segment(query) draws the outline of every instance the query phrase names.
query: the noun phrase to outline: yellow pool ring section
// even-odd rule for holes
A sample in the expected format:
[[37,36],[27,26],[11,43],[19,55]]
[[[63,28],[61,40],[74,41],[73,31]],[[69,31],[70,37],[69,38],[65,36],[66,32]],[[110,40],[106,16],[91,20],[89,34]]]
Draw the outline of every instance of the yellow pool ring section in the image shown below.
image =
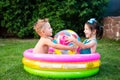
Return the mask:
[[79,71],[77,70],[81,71],[79,70],[85,70],[99,67],[101,63],[100,60],[93,61],[89,62],[70,62],[72,63],[68,62],[70,63],[66,62],[67,63],[63,62],[58,62],[60,63],[56,62],[49,62],[37,61],[28,59],[24,57],[22,60],[22,61],[24,65],[29,67],[32,68],[42,70],[48,70],[63,71]]

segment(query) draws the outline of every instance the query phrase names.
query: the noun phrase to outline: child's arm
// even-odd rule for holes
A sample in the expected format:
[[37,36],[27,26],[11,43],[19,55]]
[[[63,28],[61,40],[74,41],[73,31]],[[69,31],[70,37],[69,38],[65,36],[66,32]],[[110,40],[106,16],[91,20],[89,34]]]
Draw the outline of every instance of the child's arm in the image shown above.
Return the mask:
[[50,47],[57,48],[55,49],[67,50],[75,50],[75,47],[74,46],[70,47],[72,46],[67,46],[59,44],[55,44],[49,39],[47,39],[45,44],[49,46]]
[[72,41],[74,42],[72,43],[75,43],[77,45],[82,49],[90,48],[94,46],[95,44],[96,46],[96,42],[92,40],[92,41],[86,44],[84,44],[81,42],[80,42],[76,39]]
[[82,49],[90,48],[94,46],[95,44],[96,46],[96,42],[92,40],[92,41],[86,44],[84,44],[76,39],[72,37],[68,37],[65,39],[69,41],[67,42],[73,42],[74,43]]

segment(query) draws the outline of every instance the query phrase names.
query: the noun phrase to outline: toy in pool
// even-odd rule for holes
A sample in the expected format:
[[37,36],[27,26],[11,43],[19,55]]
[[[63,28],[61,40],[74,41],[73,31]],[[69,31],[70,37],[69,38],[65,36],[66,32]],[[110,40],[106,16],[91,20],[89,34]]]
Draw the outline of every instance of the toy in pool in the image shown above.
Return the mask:
[[[88,77],[94,75],[99,72],[100,62],[100,55],[99,53],[85,54],[73,54],[75,55],[63,54],[60,55],[56,54],[37,54],[33,53],[33,49],[31,48],[32,49],[28,49],[24,51],[23,56],[24,56],[22,60],[22,62],[24,65],[24,70],[32,74],[43,77],[54,78],[81,78]],[[68,44],[67,45],[72,43],[67,43],[64,45]],[[72,45],[74,45],[73,43]]]
[[57,33],[54,37],[53,43],[54,41],[55,45],[56,43],[69,46],[73,46],[77,47],[76,51],[66,50],[60,50],[52,48],[49,49],[49,53],[62,54],[74,54],[78,53],[79,55],[80,50],[79,52],[80,48],[75,45],[71,42],[68,42],[64,39],[68,36],[71,37],[69,36],[73,37],[79,41],[80,41],[80,37],[76,34],[78,33],[76,33],[72,30],[66,29],[68,30],[63,30]]

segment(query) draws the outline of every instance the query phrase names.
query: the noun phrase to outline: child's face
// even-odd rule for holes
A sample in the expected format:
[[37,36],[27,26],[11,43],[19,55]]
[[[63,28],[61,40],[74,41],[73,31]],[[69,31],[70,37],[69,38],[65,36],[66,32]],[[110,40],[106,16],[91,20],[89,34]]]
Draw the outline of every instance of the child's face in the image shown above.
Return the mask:
[[45,30],[44,31],[45,35],[49,37],[50,36],[52,36],[52,29],[49,23],[47,23],[43,26],[45,26]]
[[85,23],[84,30],[84,31],[86,38],[90,38],[92,34],[92,32],[88,25],[86,24]]

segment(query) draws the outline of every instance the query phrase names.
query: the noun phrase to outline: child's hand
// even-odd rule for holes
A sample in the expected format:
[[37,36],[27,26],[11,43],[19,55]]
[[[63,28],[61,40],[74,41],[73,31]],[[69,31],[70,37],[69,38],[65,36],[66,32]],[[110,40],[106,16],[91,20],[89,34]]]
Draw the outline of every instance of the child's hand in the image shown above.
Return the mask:
[[70,36],[68,36],[64,39],[68,42],[72,42],[76,39],[72,36],[68,37]]
[[73,46],[71,46],[71,51],[76,51],[77,47]]

